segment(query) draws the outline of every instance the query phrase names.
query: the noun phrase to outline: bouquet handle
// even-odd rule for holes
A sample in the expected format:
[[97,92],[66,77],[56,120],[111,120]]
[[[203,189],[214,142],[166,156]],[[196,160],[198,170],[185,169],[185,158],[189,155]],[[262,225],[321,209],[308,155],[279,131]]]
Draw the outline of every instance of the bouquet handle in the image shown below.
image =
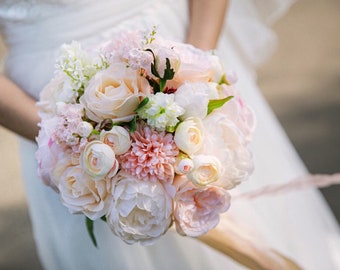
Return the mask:
[[299,270],[303,269],[292,260],[271,248],[262,244],[261,241],[253,241],[236,230],[224,227],[223,230],[217,228],[210,231],[206,234],[198,238],[197,239],[216,250],[228,256],[239,263],[253,270],[268,270],[272,269],[283,270]]

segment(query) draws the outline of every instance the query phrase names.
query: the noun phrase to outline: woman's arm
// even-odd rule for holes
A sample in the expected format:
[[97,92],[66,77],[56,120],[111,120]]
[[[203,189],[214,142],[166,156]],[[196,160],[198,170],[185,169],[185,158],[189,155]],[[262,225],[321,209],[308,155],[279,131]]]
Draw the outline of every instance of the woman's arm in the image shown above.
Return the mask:
[[40,120],[38,116],[38,109],[35,104],[35,100],[26,94],[16,85],[10,80],[3,75],[0,74],[0,125],[5,127],[22,136],[34,141],[35,137],[38,133],[38,127],[37,125]]
[[228,4],[229,0],[189,0],[190,22],[186,42],[204,50],[215,49],[217,44],[220,33],[223,25]]

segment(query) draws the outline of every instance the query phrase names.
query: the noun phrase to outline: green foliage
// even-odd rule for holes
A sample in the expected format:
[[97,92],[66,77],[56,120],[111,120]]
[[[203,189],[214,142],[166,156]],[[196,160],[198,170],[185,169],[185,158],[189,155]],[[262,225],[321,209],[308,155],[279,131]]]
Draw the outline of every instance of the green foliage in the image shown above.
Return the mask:
[[223,99],[214,100],[210,100],[208,104],[208,110],[207,114],[209,114],[214,110],[223,106],[225,103],[233,98],[233,96],[228,96],[230,97],[227,97]]

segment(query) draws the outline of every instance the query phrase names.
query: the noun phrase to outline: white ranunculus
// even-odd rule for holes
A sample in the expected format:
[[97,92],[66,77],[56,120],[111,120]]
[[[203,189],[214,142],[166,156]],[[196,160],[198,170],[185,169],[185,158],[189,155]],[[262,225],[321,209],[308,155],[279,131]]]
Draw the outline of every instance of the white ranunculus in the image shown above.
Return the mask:
[[77,127],[77,134],[79,134],[79,136],[86,138],[90,135],[93,130],[93,127],[89,122],[83,121],[79,123]]
[[173,200],[165,190],[162,184],[158,182],[152,182],[142,181],[132,176],[122,170],[115,176],[116,185],[113,189],[113,199],[111,207],[107,216],[107,222],[114,234],[121,238],[126,243],[131,244],[139,242],[143,245],[150,245],[167,231],[171,223],[173,207]]
[[198,155],[193,158],[194,169],[188,174],[187,173],[187,178],[193,182],[195,184],[201,186],[206,186],[219,180],[220,176],[221,176],[222,168],[220,161],[214,156],[210,155]]
[[66,168],[60,178],[58,186],[62,202],[69,210],[73,214],[83,213],[89,218],[93,220],[98,219],[107,214],[112,198],[111,190],[112,186],[112,179],[108,178],[97,181],[93,181],[89,175],[84,174],[83,169],[79,166],[70,166]]
[[175,133],[174,139],[177,146],[180,150],[189,155],[193,154],[199,150],[202,146],[203,141],[204,137],[204,132],[202,122],[200,118],[191,117],[180,123],[177,127]]
[[192,160],[189,158],[183,158],[179,157],[177,158],[176,159],[175,168],[175,172],[178,174],[186,174],[190,173],[193,169],[194,168],[194,164]]
[[117,161],[116,160],[115,155],[111,147],[98,140],[94,140],[96,141],[92,141],[86,145],[84,150],[81,154],[80,159],[80,164],[84,171],[94,179],[92,180],[100,180],[104,178],[116,165]]
[[108,131],[102,130],[100,134],[100,140],[107,145],[109,145],[113,150],[116,155],[119,155],[123,154],[128,151],[131,145],[130,135],[128,131],[124,128],[120,126],[113,126],[111,130]]
[[175,99],[176,103],[180,105],[181,107],[185,109],[185,113],[179,119],[183,120],[189,117],[197,117],[203,119],[207,114],[208,105],[209,101],[209,94],[211,90],[208,83],[198,82],[190,83],[188,82],[183,84],[179,87],[175,93]]

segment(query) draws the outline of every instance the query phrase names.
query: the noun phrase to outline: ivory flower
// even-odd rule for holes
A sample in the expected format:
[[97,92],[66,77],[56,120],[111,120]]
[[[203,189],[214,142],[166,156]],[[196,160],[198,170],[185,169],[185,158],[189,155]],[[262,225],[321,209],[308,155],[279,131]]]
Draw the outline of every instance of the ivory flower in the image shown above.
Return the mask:
[[79,123],[77,127],[77,134],[80,134],[78,135],[85,138],[88,137],[90,135],[93,129],[93,127],[89,122],[83,121]]
[[97,219],[105,215],[108,211],[112,198],[112,194],[110,193],[112,184],[112,179],[109,178],[97,181],[94,181],[89,175],[85,174],[80,166],[71,166],[66,168],[61,177],[58,185],[62,201],[65,206],[68,207],[69,211],[74,214],[81,213],[85,214],[87,217],[93,220]]
[[132,120],[135,114],[134,110],[137,108],[141,96],[144,96],[144,93],[148,93],[150,87],[145,78],[139,76],[137,71],[126,67],[126,64],[122,63],[117,63],[111,65],[108,69],[98,72],[91,80],[85,90],[84,94],[80,99],[80,103],[83,104],[86,110],[86,115],[92,120],[98,122],[107,118],[111,118],[115,122],[128,122]]
[[94,179],[92,180],[100,180],[104,178],[111,170],[118,171],[118,162],[115,157],[115,155],[111,147],[98,140],[94,140],[96,141],[92,141],[86,145],[84,150],[81,154],[80,159],[80,164],[84,171]]
[[190,173],[193,169],[194,168],[194,164],[192,160],[189,158],[185,158],[177,157],[176,159],[175,168],[175,172],[178,174],[186,174]]
[[204,132],[202,122],[199,118],[191,117],[182,122],[177,126],[174,138],[176,144],[179,149],[185,153],[189,155],[196,153],[202,146],[203,141],[204,137]]
[[149,182],[141,181],[135,177],[128,174],[122,169],[115,177],[116,184],[113,190],[113,199],[112,204],[107,216],[107,222],[114,234],[121,238],[126,243],[131,244],[139,242],[143,245],[150,245],[167,231],[171,223],[171,219],[173,207],[172,199],[165,190],[162,184],[158,182]]
[[113,126],[111,130],[108,131],[102,130],[100,134],[100,140],[107,145],[109,145],[113,150],[115,154],[115,155],[119,155],[123,154],[128,151],[131,146],[130,134],[129,133],[126,129],[120,126]]
[[219,180],[220,177],[222,172],[222,167],[220,162],[215,156],[207,155],[198,155],[193,158],[193,163],[194,165],[192,171],[188,174],[187,175],[188,179],[192,181],[192,183],[193,183],[200,186],[206,186]]

